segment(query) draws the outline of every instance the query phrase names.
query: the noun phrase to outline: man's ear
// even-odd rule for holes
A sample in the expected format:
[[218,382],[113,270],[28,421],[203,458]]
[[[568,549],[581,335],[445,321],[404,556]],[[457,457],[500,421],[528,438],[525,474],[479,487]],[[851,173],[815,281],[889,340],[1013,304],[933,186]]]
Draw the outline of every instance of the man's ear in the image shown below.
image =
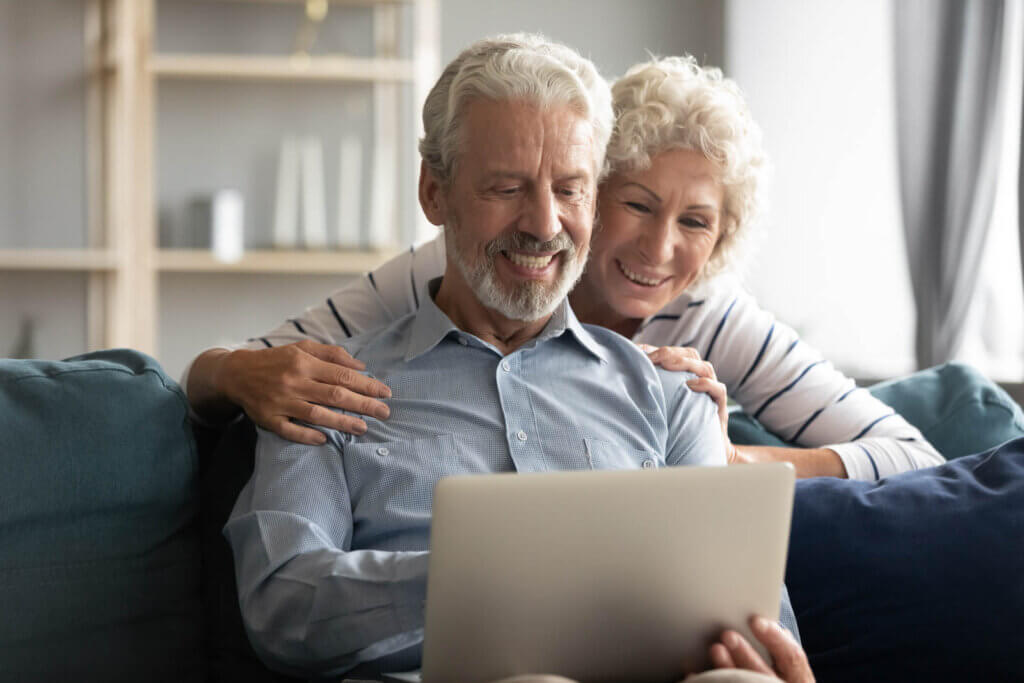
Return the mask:
[[418,192],[420,205],[429,222],[436,226],[442,226],[446,213],[444,191],[443,185],[433,172],[425,163],[421,161]]

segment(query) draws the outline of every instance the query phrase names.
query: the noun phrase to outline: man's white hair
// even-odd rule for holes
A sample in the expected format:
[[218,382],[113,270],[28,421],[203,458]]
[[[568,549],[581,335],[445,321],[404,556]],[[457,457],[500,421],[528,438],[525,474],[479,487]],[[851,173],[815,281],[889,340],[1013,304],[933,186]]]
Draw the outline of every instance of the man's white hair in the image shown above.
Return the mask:
[[422,114],[425,133],[419,144],[420,153],[427,166],[441,182],[451,181],[457,161],[461,120],[468,101],[477,97],[497,101],[524,100],[542,107],[567,104],[591,123],[594,132],[595,152],[595,180],[603,174],[605,149],[612,130],[613,118],[609,86],[592,63],[567,46],[553,42],[537,34],[518,33],[491,37],[475,42],[464,50],[448,65],[426,98]]
[[719,68],[700,66],[693,56],[657,58],[633,66],[611,86],[617,123],[606,154],[611,172],[643,170],[650,167],[652,156],[671,149],[689,149],[699,152],[718,167],[724,194],[721,235],[697,282],[703,281],[730,265],[759,211],[767,164],[760,131],[737,84],[724,76]]

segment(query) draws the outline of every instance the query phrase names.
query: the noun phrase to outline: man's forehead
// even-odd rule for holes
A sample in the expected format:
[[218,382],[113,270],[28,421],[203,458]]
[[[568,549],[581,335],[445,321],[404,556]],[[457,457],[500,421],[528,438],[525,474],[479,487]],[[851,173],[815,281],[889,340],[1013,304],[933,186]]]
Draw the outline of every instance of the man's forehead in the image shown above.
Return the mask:
[[475,100],[467,106],[463,141],[463,153],[475,158],[482,170],[501,172],[513,169],[519,163],[533,164],[538,156],[547,156],[559,173],[573,175],[581,174],[592,175],[595,150],[594,129],[589,120],[569,105],[552,104],[543,107],[523,101],[499,102],[488,100]]

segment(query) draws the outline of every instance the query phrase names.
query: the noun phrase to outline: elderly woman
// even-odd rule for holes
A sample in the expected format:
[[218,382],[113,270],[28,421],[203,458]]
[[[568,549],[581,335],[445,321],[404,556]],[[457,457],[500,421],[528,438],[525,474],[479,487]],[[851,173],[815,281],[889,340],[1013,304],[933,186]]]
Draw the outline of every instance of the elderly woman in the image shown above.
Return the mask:
[[[692,57],[671,57],[636,65],[612,87],[617,123],[607,153],[609,171],[600,187],[599,218],[587,271],[569,299],[580,321],[610,328],[652,348],[650,359],[668,368],[695,372],[691,388],[711,394],[718,403],[724,432],[727,424],[726,393],[769,429],[800,448],[748,447],[727,445],[732,463],[784,460],[793,463],[800,477],[829,476],[871,479],[942,463],[943,459],[913,426],[835,369],[792,330],[758,307],[754,299],[726,276],[714,277],[731,265],[756,216],[764,161],[759,131],[737,86],[717,69],[699,66]],[[345,368],[362,369],[335,344],[353,335],[378,328],[418,308],[428,281],[444,273],[444,237],[439,237],[392,260],[329,296],[326,301],[234,351],[213,348],[200,355],[184,375],[189,398],[199,416],[224,417],[241,406],[259,425],[292,440],[315,444],[324,437],[292,419],[357,433],[366,429],[361,419],[322,408],[327,405],[386,420],[388,388]]]

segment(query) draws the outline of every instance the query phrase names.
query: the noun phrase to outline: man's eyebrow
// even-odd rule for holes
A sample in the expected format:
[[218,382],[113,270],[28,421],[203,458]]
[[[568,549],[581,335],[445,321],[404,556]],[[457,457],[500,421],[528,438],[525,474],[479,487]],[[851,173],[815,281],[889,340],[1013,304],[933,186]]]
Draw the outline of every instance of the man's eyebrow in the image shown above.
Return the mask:
[[661,204],[662,200],[659,195],[658,195],[649,188],[642,184],[634,181],[631,181],[624,183],[623,187],[629,186],[633,186],[638,188],[645,192],[655,199],[655,200]]

